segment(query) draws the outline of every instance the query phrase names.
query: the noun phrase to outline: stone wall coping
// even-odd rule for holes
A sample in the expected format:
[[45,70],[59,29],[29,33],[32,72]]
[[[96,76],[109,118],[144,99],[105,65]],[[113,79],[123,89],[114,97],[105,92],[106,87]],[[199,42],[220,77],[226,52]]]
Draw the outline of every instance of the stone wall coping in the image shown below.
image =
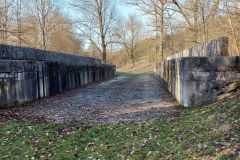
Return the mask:
[[56,62],[65,63],[71,65],[77,65],[75,66],[82,65],[101,65],[102,63],[100,59],[93,58],[91,57],[87,57],[69,54],[61,53],[60,52],[48,51],[38,49],[30,48],[15,46],[6,45],[0,44],[0,59],[3,60],[24,60],[41,61],[45,61]]
[[170,64],[173,63],[179,63],[179,64],[184,71],[230,71],[238,69],[240,72],[240,56],[226,56],[228,57],[223,56],[220,56],[216,57],[183,57],[176,59],[172,59],[164,61],[159,61],[159,65],[160,64],[163,66],[168,63]]
[[180,52],[173,55],[167,57],[167,60],[175,59],[185,57],[207,57],[224,56],[229,56],[228,51],[228,37],[221,37],[216,39],[215,39],[208,42],[199,44],[194,47],[186,49]]

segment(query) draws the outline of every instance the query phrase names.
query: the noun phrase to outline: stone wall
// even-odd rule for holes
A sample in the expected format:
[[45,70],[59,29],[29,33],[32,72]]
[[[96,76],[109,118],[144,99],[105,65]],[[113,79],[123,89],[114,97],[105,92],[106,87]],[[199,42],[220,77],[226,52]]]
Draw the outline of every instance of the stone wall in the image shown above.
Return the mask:
[[207,43],[200,44],[196,46],[193,48],[187,49],[179,53],[172,55],[168,57],[167,56],[167,60],[169,60],[184,57],[207,57],[224,56],[228,56],[228,38],[226,37],[222,37],[211,41]]
[[[218,56],[222,54],[216,52],[216,56],[202,57],[182,57],[159,62],[155,66],[155,71],[156,75],[160,78],[160,80],[181,104],[186,107],[191,106],[199,106],[212,103],[218,99],[219,95],[228,91],[233,83],[240,81],[240,57],[232,57]],[[209,46],[210,44],[206,45]]]
[[13,105],[26,103],[38,99],[54,95],[72,89],[95,82],[113,77],[116,71],[115,66],[102,64],[100,60],[92,58],[53,52],[39,50],[35,49],[16,47],[4,45],[0,45],[0,108],[5,108]]

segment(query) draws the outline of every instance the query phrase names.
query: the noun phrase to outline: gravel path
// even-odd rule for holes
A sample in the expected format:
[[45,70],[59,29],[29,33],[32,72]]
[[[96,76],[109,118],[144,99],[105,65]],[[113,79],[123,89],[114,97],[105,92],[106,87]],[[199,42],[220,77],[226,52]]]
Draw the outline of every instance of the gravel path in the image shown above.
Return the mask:
[[6,119],[14,114],[21,117],[27,117],[40,118],[59,123],[71,123],[78,122],[84,119],[89,118],[95,123],[99,124],[114,123],[134,121],[144,121],[152,119],[156,119],[162,116],[171,115],[177,112],[174,108],[175,101],[162,87],[158,85],[158,81],[152,76],[148,75],[142,76],[121,76],[106,82],[96,84],[92,84],[86,87],[78,89],[32,103],[26,106],[0,112],[0,119]]

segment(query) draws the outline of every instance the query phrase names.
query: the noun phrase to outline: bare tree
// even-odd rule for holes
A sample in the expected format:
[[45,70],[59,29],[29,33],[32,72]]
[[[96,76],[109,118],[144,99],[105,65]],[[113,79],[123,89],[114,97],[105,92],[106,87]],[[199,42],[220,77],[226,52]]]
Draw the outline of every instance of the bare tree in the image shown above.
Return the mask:
[[0,3],[0,24],[1,42],[3,43],[7,43],[9,31],[9,27],[10,19],[9,15],[10,9],[10,2],[7,0],[1,0]]
[[74,6],[79,13],[80,16],[76,23],[76,26],[81,32],[90,42],[91,43],[93,43],[101,55],[103,62],[106,63],[107,61],[107,46],[111,43],[111,37],[116,29],[116,27],[118,23],[118,19],[114,0],[85,0],[83,1],[73,1],[76,3],[70,5]]
[[[192,42],[197,43],[198,43],[198,27],[199,11],[199,0],[192,0],[188,1],[190,5],[191,10],[187,9],[184,9],[184,5],[180,4],[178,0],[172,0],[173,4],[178,8],[176,10],[182,15],[188,26],[191,32],[192,30],[193,34]],[[193,19],[193,21],[190,20]]]
[[125,49],[132,64],[134,67],[135,61],[135,56],[138,46],[140,38],[140,36],[142,25],[140,21],[137,17],[136,15],[130,15],[129,14],[127,23],[123,22],[123,23],[119,29],[117,36],[117,37],[119,40],[120,44],[122,44]]
[[214,17],[214,19],[216,19],[218,11],[219,11],[219,8],[221,0],[214,0],[213,3],[213,5],[210,10],[210,15]]
[[238,54],[239,56],[240,54],[239,37],[237,35],[237,31],[235,31],[240,29],[240,28],[236,28],[233,21],[233,18],[238,19],[239,19],[240,15],[239,8],[240,2],[236,1],[232,0],[234,1],[229,1],[225,0],[224,3],[224,7],[223,11],[226,15],[226,18],[229,25],[230,31],[231,29],[231,34],[232,34],[235,47]]
[[193,43],[199,43],[199,41],[201,41],[200,37],[201,33],[199,32],[202,32],[204,41],[208,41],[208,32],[207,30],[209,19],[212,21],[216,20],[217,14],[218,13],[221,0],[190,0],[184,1],[176,0],[172,0],[172,2],[176,8],[171,8],[175,11],[176,11],[182,15],[187,25],[190,32],[192,32],[192,38],[191,38]]
[[155,32],[155,37],[158,42],[158,46],[156,46],[156,53],[160,55],[158,57],[162,59],[164,58],[164,44],[165,26],[166,28],[165,23],[166,18],[165,18],[167,11],[167,4],[168,6],[167,0],[142,0],[141,2],[137,0],[130,0],[128,4],[133,5],[137,7],[146,15],[151,17],[152,19],[152,24],[149,26],[153,27],[153,28]]
[[49,49],[60,52],[76,54],[81,54],[82,50],[81,47],[82,43],[80,37],[74,34],[72,24],[69,18],[60,13],[56,13],[53,18],[55,19],[55,21],[59,22],[58,25],[53,28],[51,32],[51,36],[49,39]]
[[34,0],[30,2],[29,2],[32,7],[32,15],[36,17],[37,19],[40,31],[41,43],[41,47],[45,50],[47,50],[48,44],[48,40],[50,35],[50,31],[57,25],[57,22],[55,22],[53,16],[56,12],[57,9],[56,2],[55,0]]
[[[14,44],[37,48],[41,48],[45,50],[49,49],[57,51],[79,53],[81,49],[81,40],[72,33],[72,25],[67,19],[61,12],[58,7],[58,0],[33,0],[29,1],[25,0],[2,0],[0,3],[0,37],[1,43]],[[62,45],[57,44],[61,41]]]
[[15,35],[17,37],[18,41],[18,45],[20,45],[21,47],[23,40],[23,36],[22,38],[23,32],[23,0],[15,0],[14,3],[13,13],[15,18],[14,17],[16,27],[13,27],[17,29],[14,29]]

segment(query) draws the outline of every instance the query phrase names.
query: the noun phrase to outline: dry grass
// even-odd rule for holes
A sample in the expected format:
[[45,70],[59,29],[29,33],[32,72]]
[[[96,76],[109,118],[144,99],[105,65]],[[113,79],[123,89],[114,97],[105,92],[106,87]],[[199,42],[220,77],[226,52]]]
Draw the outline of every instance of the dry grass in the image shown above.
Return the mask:
[[123,73],[140,74],[149,74],[153,73],[154,68],[154,64],[153,63],[149,63],[148,61],[148,57],[142,57],[138,59],[137,60],[134,66],[133,66],[130,64],[119,66],[117,69],[118,72]]

